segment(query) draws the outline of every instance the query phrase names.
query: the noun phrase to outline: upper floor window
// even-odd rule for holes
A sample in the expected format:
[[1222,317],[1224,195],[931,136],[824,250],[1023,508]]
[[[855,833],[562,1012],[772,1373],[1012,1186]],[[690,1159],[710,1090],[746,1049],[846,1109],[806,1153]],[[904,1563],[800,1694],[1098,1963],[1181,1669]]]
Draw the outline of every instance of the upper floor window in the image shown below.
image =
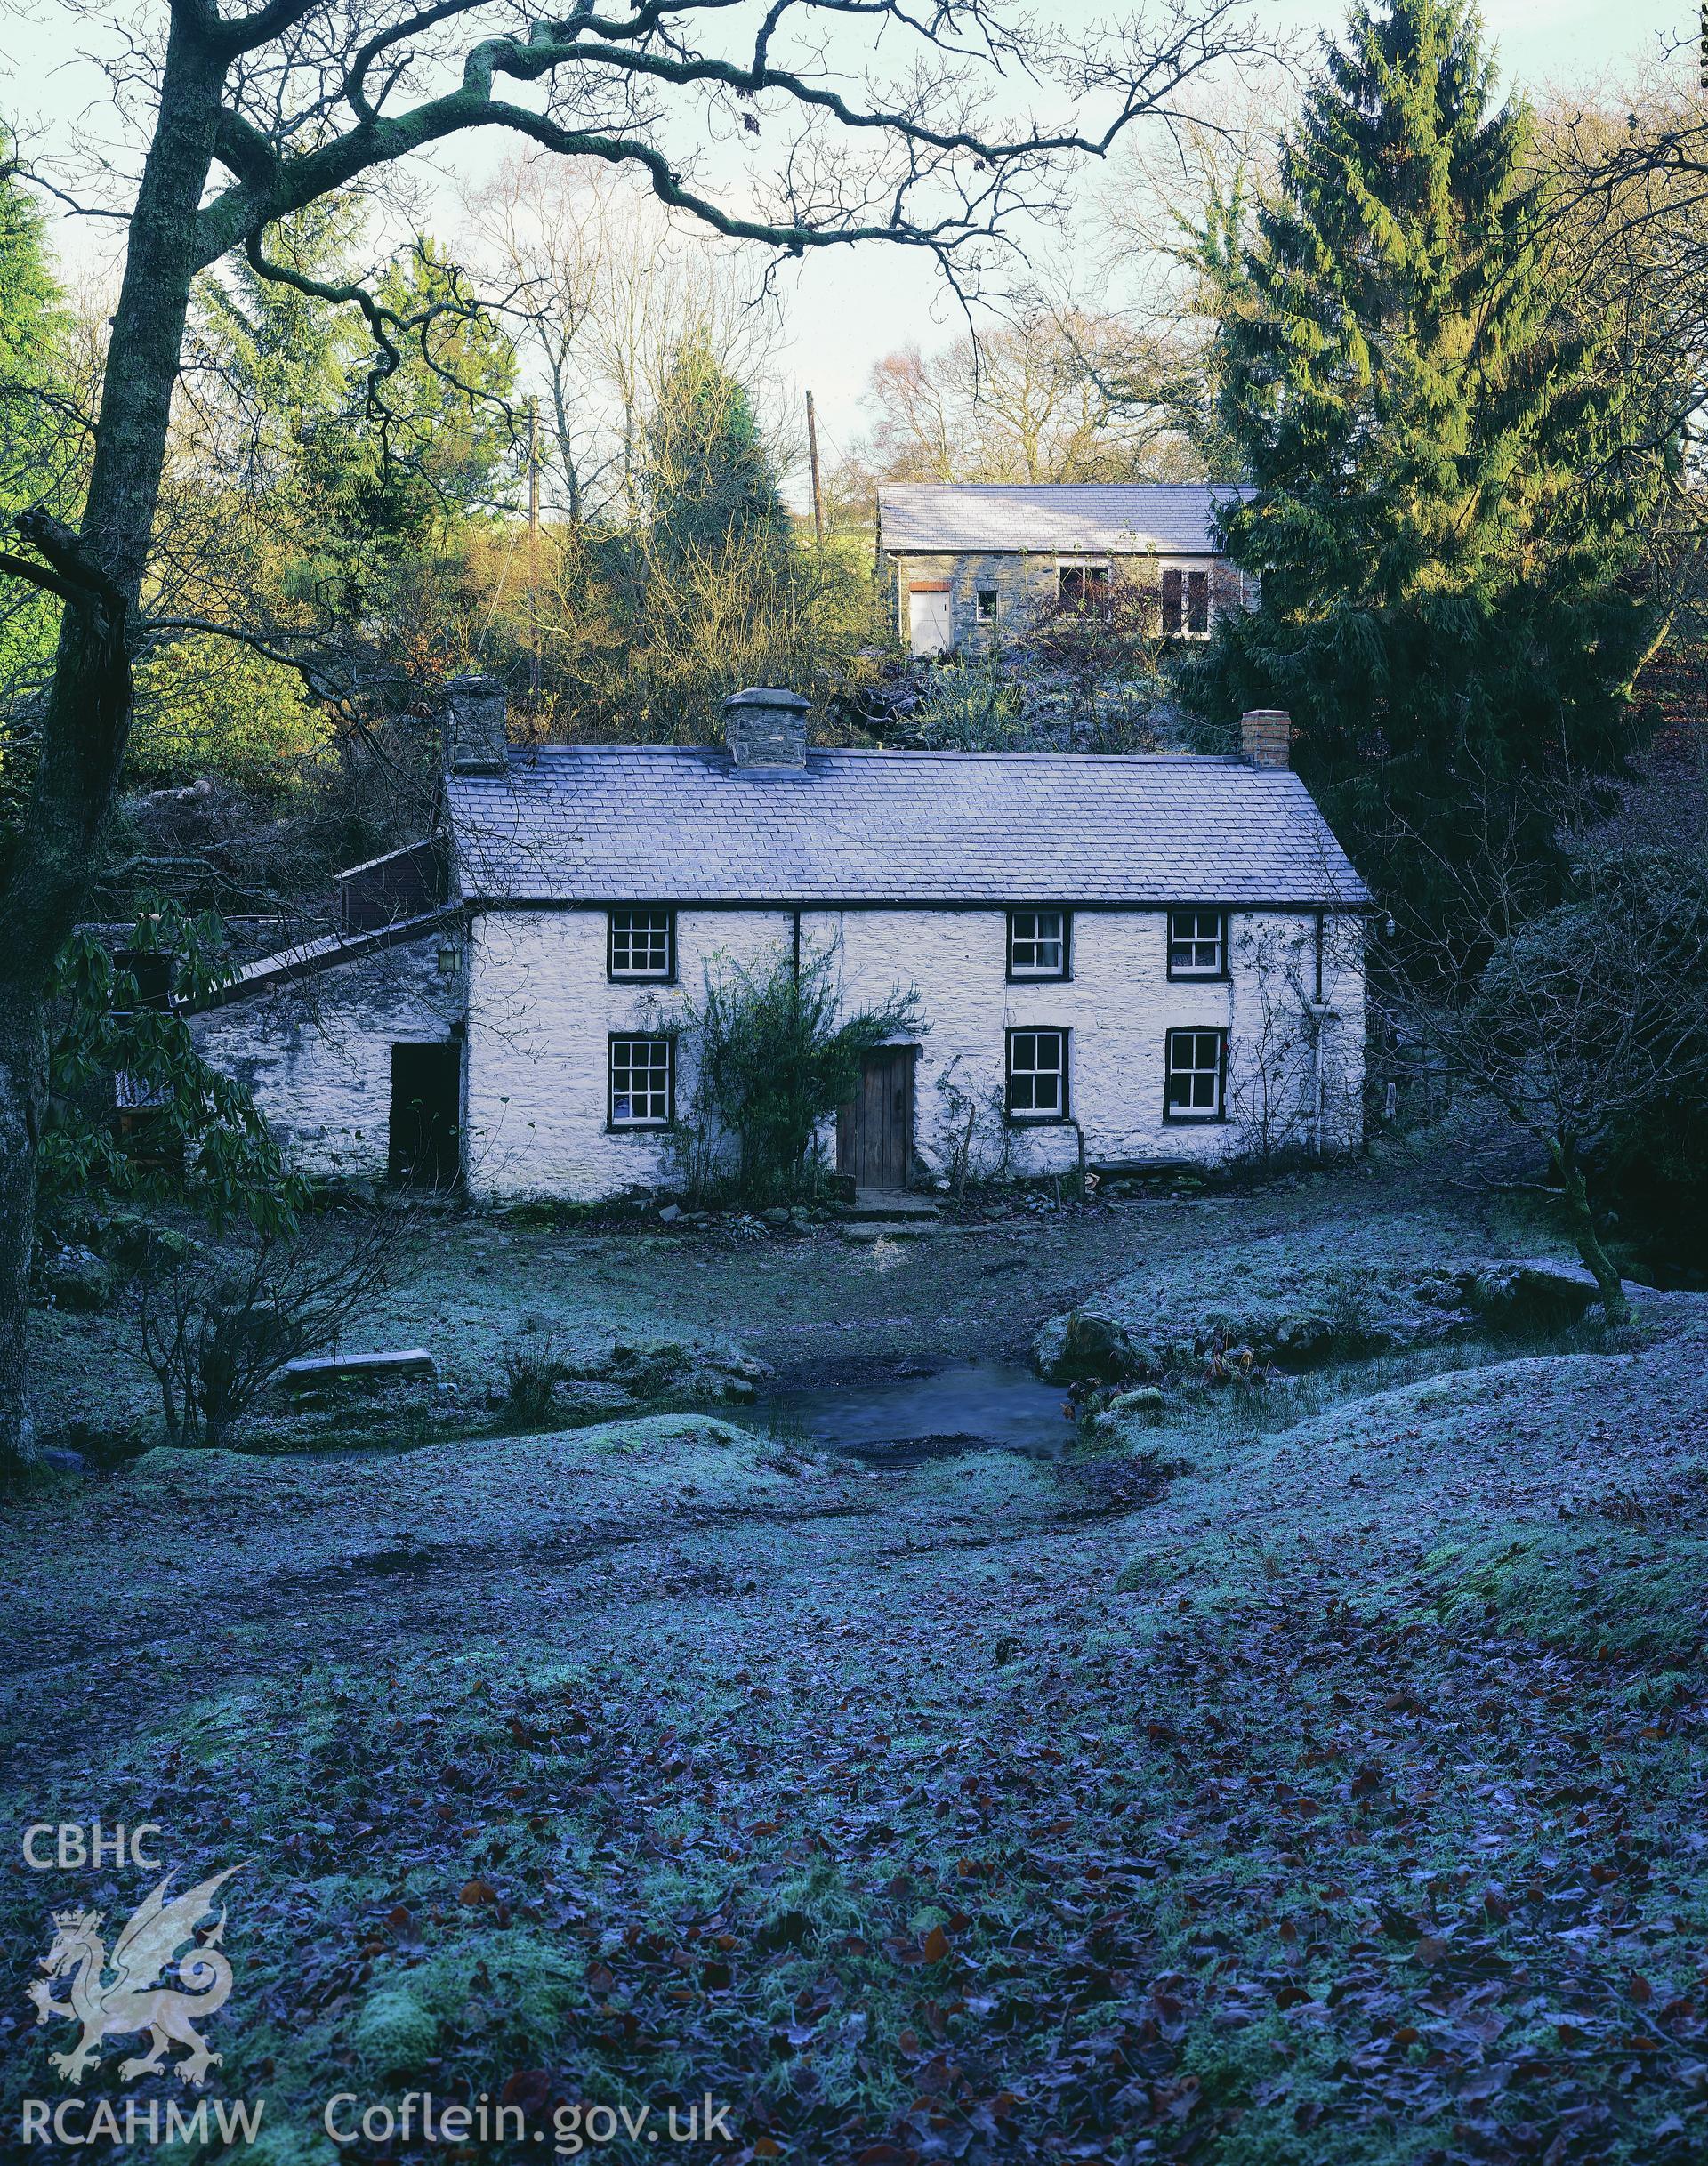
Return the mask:
[[1009,917],[1009,950],[1008,974],[1011,978],[1065,978],[1068,975],[1069,923],[1067,913],[1059,909],[1026,909],[1011,911]]
[[1169,919],[1167,973],[1170,978],[1221,978],[1226,976],[1226,918],[1221,911],[1198,908],[1170,911]]
[[1171,567],[1162,571],[1162,631],[1165,636],[1206,637],[1209,633],[1211,616],[1210,580],[1208,570]]
[[1166,1033],[1165,1118],[1172,1121],[1220,1121],[1224,1115],[1227,1034],[1220,1030],[1175,1029]]
[[1011,1120],[1065,1122],[1068,1106],[1068,1039],[1067,1031],[1053,1028],[1011,1030],[1008,1035],[1008,1110]]
[[608,913],[608,972],[610,980],[671,981],[675,976],[675,914],[667,906],[615,907]]

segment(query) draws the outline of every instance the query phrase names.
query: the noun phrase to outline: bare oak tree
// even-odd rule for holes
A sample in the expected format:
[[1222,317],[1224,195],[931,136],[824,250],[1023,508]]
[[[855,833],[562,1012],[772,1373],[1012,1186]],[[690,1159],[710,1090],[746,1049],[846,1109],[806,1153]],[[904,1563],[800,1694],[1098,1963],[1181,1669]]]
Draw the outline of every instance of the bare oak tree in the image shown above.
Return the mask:
[[[639,0],[605,11],[593,0],[555,16],[516,0],[265,0],[228,10],[217,0],[165,0],[133,26],[66,0],[62,20],[75,42],[114,38],[108,67],[117,115],[141,130],[125,199],[98,205],[126,224],[125,265],[109,346],[87,492],[75,527],[40,508],[20,517],[0,572],[47,592],[63,605],[61,634],[28,801],[6,849],[0,972],[0,1471],[26,1459],[26,1302],[45,1069],[44,1010],[54,958],[83,909],[102,853],[131,723],[133,663],[169,627],[148,616],[151,552],[192,282],[238,252],[261,273],[362,310],[376,347],[373,396],[421,330],[359,287],[315,280],[269,254],[270,227],[415,155],[485,130],[568,158],[639,171],[660,201],[715,232],[790,256],[873,240],[923,251],[967,292],[977,289],[998,236],[1053,211],[1071,165],[1103,154],[1140,117],[1173,121],[1188,87],[1218,60],[1256,53],[1262,41],[1232,0],[1194,0],[1069,40],[999,0],[936,1],[917,11],[902,0]],[[1002,101],[1012,85],[1064,117],[1011,117]]]

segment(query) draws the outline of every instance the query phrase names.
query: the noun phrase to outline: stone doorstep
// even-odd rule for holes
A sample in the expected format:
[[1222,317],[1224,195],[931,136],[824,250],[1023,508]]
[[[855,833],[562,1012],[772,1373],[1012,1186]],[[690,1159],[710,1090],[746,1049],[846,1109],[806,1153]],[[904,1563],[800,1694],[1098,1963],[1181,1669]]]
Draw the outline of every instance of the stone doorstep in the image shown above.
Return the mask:
[[338,1356],[300,1357],[286,1364],[282,1380],[289,1389],[306,1389],[344,1381],[383,1381],[396,1379],[434,1378],[437,1373],[433,1355],[425,1349],[411,1349]]
[[852,1221],[866,1224],[917,1222],[934,1222],[941,1216],[938,1206],[928,1200],[904,1191],[858,1189],[853,1205],[844,1207]]
[[917,1240],[942,1230],[934,1220],[908,1220],[874,1221],[861,1220],[841,1222],[835,1228],[841,1237],[851,1243],[872,1244],[886,1239],[906,1241]]

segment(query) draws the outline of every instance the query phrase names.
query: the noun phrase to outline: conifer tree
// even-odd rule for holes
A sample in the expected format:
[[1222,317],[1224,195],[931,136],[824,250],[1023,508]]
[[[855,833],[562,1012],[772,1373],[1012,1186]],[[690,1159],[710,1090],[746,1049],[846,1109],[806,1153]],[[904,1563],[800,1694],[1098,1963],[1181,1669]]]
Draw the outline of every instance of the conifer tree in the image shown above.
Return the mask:
[[651,503],[650,552],[656,562],[719,555],[737,540],[787,540],[789,520],[748,394],[703,337],[687,338],[677,350],[661,388],[648,437],[648,483]]
[[1620,761],[1628,682],[1641,656],[1651,614],[1636,580],[1640,520],[1665,463],[1614,459],[1636,390],[1623,385],[1595,340],[1565,334],[1547,254],[1547,197],[1531,183],[1527,109],[1494,103],[1494,66],[1471,0],[1359,0],[1341,45],[1330,45],[1248,243],[1213,229],[1201,261],[1220,317],[1215,354],[1221,411],[1256,493],[1225,520],[1234,560],[1261,578],[1261,611],[1224,620],[1196,675],[1200,705],[1228,718],[1250,705],[1287,707],[1298,727],[1300,763],[1374,877],[1418,882],[1430,854],[1468,851],[1478,805],[1537,776],[1607,772]]

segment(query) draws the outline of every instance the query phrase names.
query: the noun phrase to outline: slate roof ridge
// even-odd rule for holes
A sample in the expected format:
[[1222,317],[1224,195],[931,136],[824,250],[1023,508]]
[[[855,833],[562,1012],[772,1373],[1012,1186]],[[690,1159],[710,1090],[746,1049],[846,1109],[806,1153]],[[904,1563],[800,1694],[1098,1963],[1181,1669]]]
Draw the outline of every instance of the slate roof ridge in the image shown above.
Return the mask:
[[[932,761],[998,762],[1011,766],[1025,762],[1156,766],[1253,769],[1253,763],[1237,753],[1055,752],[1027,748],[1004,751],[953,748],[809,745],[808,758],[886,759],[915,765]],[[570,756],[585,753],[729,760],[727,747],[713,745],[661,745],[635,744],[510,746],[510,763],[525,772],[528,765],[548,755]],[[794,769],[736,769],[743,775],[799,772]],[[500,780],[498,777],[462,776],[458,782]],[[1276,769],[1253,771],[1287,774],[1293,770]]]

